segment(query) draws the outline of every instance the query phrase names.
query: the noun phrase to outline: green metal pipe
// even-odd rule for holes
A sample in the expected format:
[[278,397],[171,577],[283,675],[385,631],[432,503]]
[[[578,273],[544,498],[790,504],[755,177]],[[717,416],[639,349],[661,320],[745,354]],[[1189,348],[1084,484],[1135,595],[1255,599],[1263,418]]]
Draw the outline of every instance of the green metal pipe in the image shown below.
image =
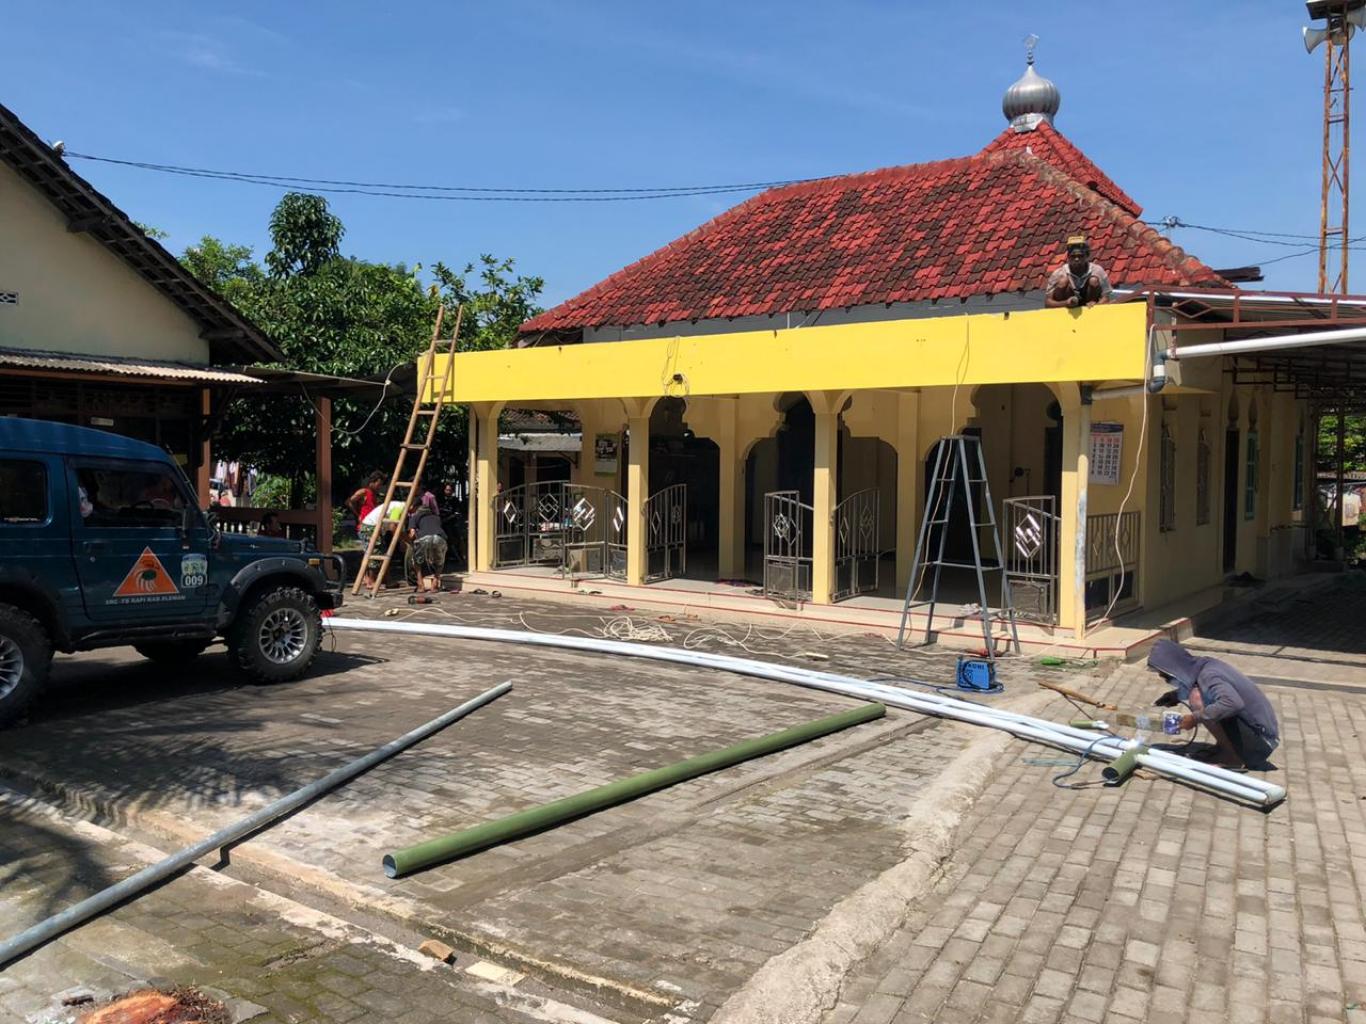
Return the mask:
[[846,711],[645,772],[452,834],[386,854],[382,862],[387,877],[394,878],[504,842],[519,838],[687,780],[883,717],[887,709],[880,703],[869,703]]
[[1138,758],[1149,751],[1147,746],[1139,745],[1126,750],[1119,756],[1102,768],[1102,777],[1109,785],[1117,785],[1122,782],[1137,768],[1139,763]]

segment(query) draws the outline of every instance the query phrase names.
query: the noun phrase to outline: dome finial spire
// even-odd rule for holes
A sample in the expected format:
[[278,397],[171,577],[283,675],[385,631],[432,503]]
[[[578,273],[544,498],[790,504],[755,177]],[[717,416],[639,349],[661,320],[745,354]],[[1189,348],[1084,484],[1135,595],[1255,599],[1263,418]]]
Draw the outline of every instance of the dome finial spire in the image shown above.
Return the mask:
[[1032,131],[1046,120],[1050,125],[1060,106],[1060,93],[1054,83],[1039,75],[1034,68],[1036,46],[1040,39],[1032,33],[1024,39],[1026,50],[1026,69],[1024,75],[1007,90],[1003,98],[1002,109],[1012,128],[1019,132]]

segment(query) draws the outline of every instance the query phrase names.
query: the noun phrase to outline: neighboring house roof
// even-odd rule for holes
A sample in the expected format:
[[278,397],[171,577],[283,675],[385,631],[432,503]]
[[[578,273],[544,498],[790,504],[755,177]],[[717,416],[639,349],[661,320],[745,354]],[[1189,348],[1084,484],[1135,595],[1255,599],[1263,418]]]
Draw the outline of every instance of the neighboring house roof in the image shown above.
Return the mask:
[[981,151],[981,155],[1009,152],[1026,152],[1043,160],[1081,184],[1094,190],[1136,218],[1142,215],[1142,207],[1130,197],[1081,151],[1047,121],[1041,121],[1032,130],[1021,131],[1009,126]]
[[0,347],[0,370],[11,367],[92,374],[104,374],[184,382],[211,383],[260,384],[260,379],[242,373],[170,361],[130,359],[100,355],[89,355]]
[[1136,206],[1050,125],[1027,134],[1043,142],[1038,153],[999,138],[981,153],[962,159],[896,167],[781,187],[759,194],[575,297],[527,321],[520,329],[523,334],[834,309],[873,304],[955,299],[1043,289],[1048,274],[1063,262],[1065,237],[1081,230],[1116,286],[1229,286],[1220,276],[1135,218]]
[[65,163],[56,152],[4,106],[0,104],[0,159],[43,195],[66,217],[69,230],[84,232],[124,262],[201,326],[200,336],[209,342],[211,355],[215,361],[251,362],[282,359],[282,354],[264,332],[183,266],[173,255],[133,223],[128,216]]
[[517,409],[506,409],[499,415],[499,429],[503,434],[518,433],[576,433],[581,429],[578,417],[570,412],[543,412],[535,410]]

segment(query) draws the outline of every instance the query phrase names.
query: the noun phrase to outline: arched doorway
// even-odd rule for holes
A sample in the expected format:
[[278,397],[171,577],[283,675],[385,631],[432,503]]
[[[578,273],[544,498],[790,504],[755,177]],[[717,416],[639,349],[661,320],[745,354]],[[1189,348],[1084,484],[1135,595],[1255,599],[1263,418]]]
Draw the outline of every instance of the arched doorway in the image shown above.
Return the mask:
[[675,514],[681,515],[684,551],[667,550],[662,537],[657,537],[650,554],[649,575],[653,577],[678,576],[700,579],[715,579],[719,544],[719,448],[713,440],[696,436],[686,423],[686,400],[671,397],[662,399],[655,406],[650,417],[650,449],[648,474],[652,504],[667,502],[667,507],[647,509],[647,513],[665,517]]
[[[803,522],[801,509],[810,507],[814,490],[815,414],[805,394],[794,392],[781,395],[774,402],[782,417],[773,436],[756,441],[746,456],[745,481],[745,525],[746,577],[753,582],[764,577],[764,552],[769,533],[766,517],[773,515],[772,502],[765,497],[775,494],[790,494],[790,500],[784,499],[783,518],[798,525]],[[809,523],[792,535],[790,556],[794,561],[806,563],[809,571],[811,537]],[[794,583],[794,592],[803,589]],[[793,580],[803,575],[799,570]]]

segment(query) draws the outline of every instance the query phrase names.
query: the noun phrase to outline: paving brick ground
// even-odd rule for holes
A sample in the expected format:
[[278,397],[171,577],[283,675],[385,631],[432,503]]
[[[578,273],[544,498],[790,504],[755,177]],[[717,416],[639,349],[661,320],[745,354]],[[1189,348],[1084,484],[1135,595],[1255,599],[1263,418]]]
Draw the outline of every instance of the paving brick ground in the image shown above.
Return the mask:
[[[233,862],[305,902],[341,889],[371,913],[401,912],[403,923],[507,954],[504,962],[549,965],[546,979],[585,974],[674,999],[699,1021],[767,959],[799,940],[837,902],[901,857],[899,825],[925,787],[965,743],[965,732],[902,713],[397,882],[383,878],[378,863],[387,850],[849,706],[841,698],[717,673],[475,643],[347,634],[298,684],[266,688],[239,685],[221,652],[201,657],[191,679],[171,679],[126,651],[59,658],[54,687],[24,726],[8,731],[0,755],[0,779],[15,779],[74,809],[166,847],[168,821],[194,834],[210,831],[506,678],[515,681],[514,693],[236,849]],[[701,622],[660,622],[637,616],[634,625],[664,627],[674,641],[876,675],[906,675],[948,682],[952,656],[896,653],[884,640],[732,625],[704,636]],[[450,597],[417,613],[435,620],[599,632],[605,623],[561,605]],[[350,614],[414,613],[396,597],[349,607]],[[1003,670],[1009,687],[1030,690],[1034,671],[1022,663]]]
[[[209,871],[197,868],[11,965],[0,977],[0,1020],[50,1024],[70,1020],[90,1006],[62,1007],[63,997],[84,996],[99,1001],[150,984],[196,986],[227,1002],[233,1020],[264,1024],[327,1024],[376,1020],[417,1024],[457,1021],[513,1024],[576,1019],[586,1024],[608,1024],[589,1010],[554,999],[556,995],[524,978],[512,985],[488,980],[489,964],[466,956],[450,966],[426,959],[412,949]],[[140,866],[155,853],[42,809],[10,801],[0,803],[0,934],[10,934]]]
[[[1061,769],[1029,762],[1047,754],[1037,747],[1013,741],[1010,755],[966,822],[943,884],[897,935],[851,975],[825,1024],[1142,1021],[1317,1022],[1366,1020],[1366,938],[1366,765],[1359,756],[1366,731],[1366,695],[1269,687],[1286,740],[1274,759],[1290,799],[1266,814],[1161,780],[1134,779],[1122,788],[1059,789],[1049,782]],[[1099,688],[1122,706],[1144,704],[1157,690],[1151,677],[1133,665]],[[1073,779],[1094,780],[1099,769],[1089,766]],[[1059,701],[1052,712],[1064,716],[1071,710]]]

